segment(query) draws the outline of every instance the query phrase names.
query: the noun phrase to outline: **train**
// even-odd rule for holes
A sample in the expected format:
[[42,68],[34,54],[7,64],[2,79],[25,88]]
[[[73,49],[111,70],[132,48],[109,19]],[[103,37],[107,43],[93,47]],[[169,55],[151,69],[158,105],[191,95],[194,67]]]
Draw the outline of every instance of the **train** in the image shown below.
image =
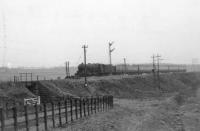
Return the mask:
[[[86,64],[86,75],[89,76],[103,76],[111,74],[111,68],[112,70],[112,75],[129,74],[129,75],[144,74],[149,74],[154,72],[155,70],[152,69],[152,65],[148,64],[134,65],[125,65],[127,66],[121,65],[113,65],[97,63],[90,63]],[[161,67],[160,65],[160,73],[180,72],[186,72],[186,68],[180,68],[176,66],[172,65],[170,66],[166,65],[162,65]],[[78,69],[76,73],[75,72],[75,76],[77,76],[81,77],[85,76],[85,65],[82,63],[78,65]]]

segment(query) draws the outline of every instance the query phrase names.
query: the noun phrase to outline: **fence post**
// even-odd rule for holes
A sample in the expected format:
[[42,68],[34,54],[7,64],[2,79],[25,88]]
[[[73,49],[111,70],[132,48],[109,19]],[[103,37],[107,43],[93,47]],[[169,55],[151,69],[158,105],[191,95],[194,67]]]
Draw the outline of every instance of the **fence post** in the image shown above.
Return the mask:
[[46,103],[43,104],[44,108],[44,121],[45,131],[47,131],[48,130],[47,125],[47,116]]
[[78,110],[77,103],[77,99],[75,99],[75,109],[76,119],[78,119]]
[[104,96],[104,111],[106,111],[106,96]]
[[38,106],[36,102],[35,107],[35,115],[36,119],[35,117],[36,121],[36,130],[39,131],[39,125],[38,112]]
[[95,100],[95,114],[97,111],[97,98],[96,96],[94,102]]
[[113,100],[111,100],[112,102],[112,107],[113,109],[114,102],[114,98],[113,95],[111,99]]
[[73,102],[71,97],[70,100],[70,105],[71,117],[71,121],[73,121]]
[[91,96],[91,105],[90,103],[91,107],[91,114],[93,114],[93,96]]
[[98,100],[98,96],[96,96],[96,110],[98,113],[98,104],[99,104]]
[[79,101],[80,113],[80,118],[82,118],[82,98],[80,98]]
[[0,108],[0,112],[1,124],[1,131],[4,131],[5,129],[5,120],[3,108]]
[[98,97],[99,101],[99,112],[101,109],[101,99],[102,98]]
[[29,125],[28,114],[27,105],[24,106],[25,116],[26,128],[27,131],[29,131]]
[[53,128],[55,128],[55,114],[54,109],[55,111],[54,106],[54,102],[51,102],[51,107],[52,111],[51,109],[52,113],[52,120]]
[[108,98],[107,103],[108,109],[109,111],[109,97],[111,96],[107,96],[107,100]]
[[97,97],[98,103],[98,113],[100,110],[100,101],[99,96]]
[[110,96],[108,96],[108,109],[110,109]]
[[102,96],[102,111],[104,111],[104,96]]
[[6,101],[6,117],[8,118],[9,111],[7,110],[9,110],[8,107],[8,103]]
[[103,96],[103,111],[105,111],[105,96]]
[[108,109],[110,109],[110,96],[108,96]]
[[86,117],[86,111],[85,102],[85,98],[83,98],[83,105],[84,113],[84,117]]
[[90,107],[90,102],[88,97],[87,100],[87,104],[88,116],[90,115],[90,111],[89,113],[90,108],[89,105]]
[[107,111],[108,107],[108,96],[105,96],[105,104],[106,108],[105,106],[105,111]]
[[111,109],[112,107],[112,100],[113,96],[111,96],[110,100],[111,98]]
[[16,106],[14,107],[13,108],[13,112],[14,126],[14,131],[17,131],[18,129],[17,115],[17,110]]
[[68,122],[68,111],[67,102],[67,98],[65,101],[65,115],[66,125]]
[[99,111],[101,111],[101,96],[99,96]]
[[108,96],[105,96],[106,102],[106,112],[108,109]]
[[59,116],[59,125],[62,126],[62,122],[61,113],[61,102],[59,100],[58,104]]

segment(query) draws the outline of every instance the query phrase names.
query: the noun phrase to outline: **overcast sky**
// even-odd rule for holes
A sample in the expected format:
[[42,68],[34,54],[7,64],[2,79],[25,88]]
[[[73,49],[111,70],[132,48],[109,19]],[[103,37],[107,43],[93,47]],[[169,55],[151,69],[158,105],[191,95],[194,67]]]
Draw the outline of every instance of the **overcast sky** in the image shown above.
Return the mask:
[[[151,57],[153,53],[158,53],[162,55],[165,63],[191,63],[192,58],[200,58],[200,0],[5,0],[1,0],[0,27],[0,65],[2,65],[3,59],[3,53],[5,50],[3,42],[3,34],[6,33],[6,41],[7,45],[5,61],[8,65],[13,67],[20,66],[28,66],[34,67],[43,66],[47,67],[64,65],[64,62],[68,60],[75,66],[83,61],[83,53],[82,44],[88,45],[87,54],[88,58],[88,62],[104,63],[108,63],[108,41],[115,41],[113,46],[117,49],[112,54],[114,64],[123,62],[123,57],[127,58],[127,63],[147,63],[151,62]],[[4,20],[7,28],[3,31],[3,22]],[[3,15],[6,17],[3,21]]]

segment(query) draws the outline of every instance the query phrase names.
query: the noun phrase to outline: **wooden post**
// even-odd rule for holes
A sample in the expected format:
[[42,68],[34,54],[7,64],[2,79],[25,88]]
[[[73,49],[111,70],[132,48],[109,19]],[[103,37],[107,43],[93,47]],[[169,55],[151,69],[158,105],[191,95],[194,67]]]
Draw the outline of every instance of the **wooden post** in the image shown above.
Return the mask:
[[15,107],[13,107],[13,112],[14,126],[14,131],[17,131],[18,129],[17,115],[17,108]]
[[108,109],[108,96],[105,96],[105,98],[106,110]]
[[85,97],[83,100],[83,105],[84,113],[84,117],[86,117],[86,112],[85,101]]
[[106,110],[108,110],[108,96],[106,96]]
[[43,104],[44,108],[44,121],[45,131],[47,131],[48,130],[47,125],[47,116],[46,103]]
[[59,125],[62,126],[62,122],[61,111],[61,102],[58,102],[58,106],[59,114]]
[[35,113],[36,125],[36,130],[39,131],[39,124],[38,111],[38,106],[39,105],[35,104]]
[[109,109],[109,96],[107,96],[107,109]]
[[104,96],[104,104],[105,102],[104,108],[106,112],[107,106],[106,98],[108,97]]
[[108,96],[108,109],[110,109],[110,96]]
[[80,114],[80,118],[82,118],[82,98],[79,99],[79,104]]
[[78,110],[77,103],[77,99],[75,99],[75,107],[76,119],[78,119]]
[[103,95],[101,98],[101,110],[103,113]]
[[101,111],[101,96],[98,97],[99,101],[99,111]]
[[112,95],[112,107],[113,109],[114,101],[114,97]]
[[113,106],[113,96],[111,96],[111,110]]
[[111,109],[111,96],[109,96],[109,109]]
[[93,114],[93,97],[91,97],[91,105],[90,103],[91,107],[91,114]]
[[9,112],[8,109],[9,111],[8,107],[8,103],[6,101],[6,116],[8,119],[8,114]]
[[97,112],[99,112],[99,99],[97,95],[96,99],[96,103],[98,104],[96,104]]
[[104,96],[104,111],[106,111],[106,96]]
[[103,103],[102,101],[103,107],[103,112],[104,110],[104,95],[102,99]]
[[66,125],[68,122],[68,113],[67,100],[65,100],[65,115]]
[[55,112],[54,106],[54,102],[51,102],[52,109],[51,107],[52,111],[52,120],[53,128],[55,128],[55,114],[54,110]]
[[70,106],[71,118],[72,123],[73,121],[73,102],[71,97],[70,100]]
[[89,105],[90,107],[89,98],[87,98],[87,106],[88,116],[90,115],[90,111],[89,113],[90,108]]
[[112,109],[112,96],[110,96],[110,109]]
[[110,109],[110,96],[108,96],[108,109]]
[[99,97],[97,95],[96,99],[97,103],[97,110],[99,113]]
[[29,125],[28,114],[27,105],[24,106],[25,116],[26,127],[26,131],[29,131]]
[[95,110],[95,115],[96,113],[96,108],[97,106],[96,97],[94,98],[94,102],[95,106],[94,104],[95,108],[94,106]]
[[105,96],[105,112],[107,109],[107,96]]
[[101,104],[100,97],[98,95],[98,102],[99,106],[98,104],[99,108],[98,106],[100,112]]
[[100,109],[99,110],[101,111],[101,96],[99,96],[99,107]]
[[101,104],[102,108],[101,106],[102,109],[102,113],[103,111],[103,95],[101,98]]
[[5,131],[5,120],[3,108],[0,108],[0,113],[1,127],[1,131]]

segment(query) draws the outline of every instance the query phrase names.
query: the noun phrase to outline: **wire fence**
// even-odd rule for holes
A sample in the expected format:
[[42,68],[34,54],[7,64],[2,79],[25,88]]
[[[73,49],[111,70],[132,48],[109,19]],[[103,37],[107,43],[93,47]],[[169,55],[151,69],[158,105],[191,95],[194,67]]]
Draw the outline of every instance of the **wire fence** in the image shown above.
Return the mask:
[[[15,106],[9,109],[0,108],[0,126],[1,131],[13,130],[16,131],[20,130],[27,131],[34,130],[38,131],[43,130],[47,131],[49,128],[53,128],[65,126],[70,123],[72,123],[77,120],[97,113],[98,112],[103,112],[113,108],[113,96],[97,96],[95,97],[73,98],[67,98],[64,100],[53,102],[43,103],[39,105],[36,104],[34,105]],[[10,112],[9,116],[6,115],[6,112]]]

